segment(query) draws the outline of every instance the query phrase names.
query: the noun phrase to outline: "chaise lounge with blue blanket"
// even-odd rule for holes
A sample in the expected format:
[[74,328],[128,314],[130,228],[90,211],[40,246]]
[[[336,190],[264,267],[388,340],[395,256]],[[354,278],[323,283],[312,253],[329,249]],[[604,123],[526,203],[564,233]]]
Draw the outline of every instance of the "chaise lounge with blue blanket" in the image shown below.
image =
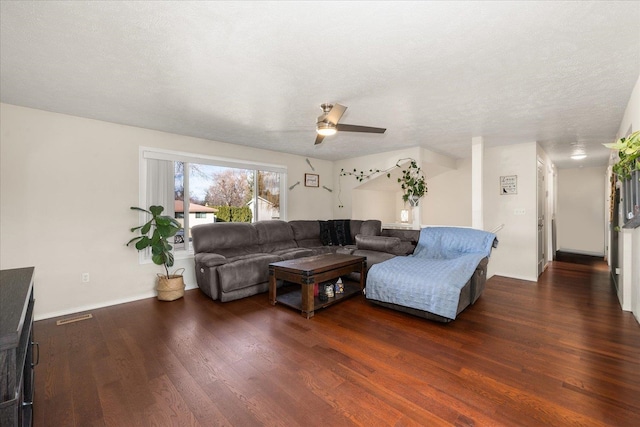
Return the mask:
[[467,307],[476,301],[484,289],[486,278],[486,269],[492,248],[497,246],[496,234],[470,228],[448,227],[426,227],[421,230],[418,243],[412,255],[396,257],[374,265],[369,270],[366,283],[366,299],[377,304],[440,322],[450,322]]

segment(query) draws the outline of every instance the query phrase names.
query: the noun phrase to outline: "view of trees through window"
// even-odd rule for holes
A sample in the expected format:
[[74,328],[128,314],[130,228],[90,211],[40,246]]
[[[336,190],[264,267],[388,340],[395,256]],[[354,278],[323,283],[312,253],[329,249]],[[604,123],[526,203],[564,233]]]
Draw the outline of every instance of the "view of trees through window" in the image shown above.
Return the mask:
[[149,205],[160,205],[165,207],[165,212],[172,214],[182,227],[174,237],[173,248],[180,252],[179,256],[188,256],[192,251],[191,231],[194,226],[216,222],[254,222],[262,220],[286,219],[286,205],[282,205],[285,195],[282,191],[286,184],[287,167],[279,165],[195,154],[143,148],[140,152],[141,186],[144,190],[140,197]]
[[[195,225],[214,222],[254,222],[260,220],[280,219],[280,173],[267,171],[244,169],[183,162],[175,161],[175,217],[189,230]],[[184,198],[188,196],[189,206],[189,215],[184,215]],[[183,238],[179,237],[177,244]]]

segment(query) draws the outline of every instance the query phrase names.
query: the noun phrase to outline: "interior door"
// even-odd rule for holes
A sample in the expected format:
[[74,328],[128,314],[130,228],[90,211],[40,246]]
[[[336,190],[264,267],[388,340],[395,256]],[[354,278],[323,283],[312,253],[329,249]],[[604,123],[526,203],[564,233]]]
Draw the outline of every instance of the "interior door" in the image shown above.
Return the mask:
[[544,163],[538,158],[537,169],[537,231],[538,253],[538,276],[543,272],[546,264],[545,259],[545,235],[546,237],[545,228],[546,191],[545,180],[545,172]]

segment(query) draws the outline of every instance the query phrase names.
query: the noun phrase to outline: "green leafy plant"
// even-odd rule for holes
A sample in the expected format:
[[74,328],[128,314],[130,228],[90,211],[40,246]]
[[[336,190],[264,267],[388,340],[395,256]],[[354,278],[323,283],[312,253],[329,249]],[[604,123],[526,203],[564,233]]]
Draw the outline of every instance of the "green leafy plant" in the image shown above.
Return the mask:
[[169,267],[174,266],[174,257],[172,251],[173,247],[169,242],[169,238],[174,236],[183,227],[178,221],[171,217],[160,215],[165,209],[161,206],[155,206],[150,206],[148,210],[137,207],[132,207],[129,209],[140,211],[151,215],[151,219],[143,225],[131,228],[131,232],[138,231],[140,235],[131,239],[127,244],[127,246],[135,242],[135,247],[139,252],[151,247],[152,256],[152,260],[155,264],[164,266],[166,273],[166,277],[169,278]]
[[213,208],[217,209],[216,218],[217,221],[228,222],[251,222],[252,218],[252,213],[251,209],[247,206],[238,207],[234,206],[228,206],[216,206]]
[[617,142],[613,143],[603,144],[607,148],[613,149],[618,151],[619,161],[613,165],[612,170],[623,180],[631,179],[631,173],[635,170],[640,170],[640,131],[636,131],[625,137],[620,138]]
[[402,170],[403,175],[396,180],[401,184],[401,187],[404,192],[402,199],[406,202],[410,199],[415,198],[420,199],[427,191],[427,187],[425,179],[415,160],[411,160],[410,164],[406,169]]
[[401,188],[404,193],[402,197],[404,202],[414,198],[418,199],[424,196],[428,190],[425,178],[420,168],[415,160],[410,158],[399,159],[394,166],[385,170],[375,169],[369,169],[369,172],[353,170],[348,172],[342,169],[339,176],[345,176],[349,175],[353,176],[360,182],[370,178],[379,173],[386,173],[387,178],[391,178],[391,169],[403,167],[399,164],[405,160],[411,160],[406,169],[402,169],[402,177],[398,178],[397,182],[401,184]]

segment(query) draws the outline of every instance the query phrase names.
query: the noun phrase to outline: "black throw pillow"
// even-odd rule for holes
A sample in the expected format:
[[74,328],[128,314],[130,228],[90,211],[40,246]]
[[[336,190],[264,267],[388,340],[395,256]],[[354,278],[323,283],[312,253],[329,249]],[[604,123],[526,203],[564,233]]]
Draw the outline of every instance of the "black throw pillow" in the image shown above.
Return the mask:
[[331,246],[332,244],[330,227],[330,223],[327,221],[318,221],[320,226],[320,238],[322,245],[327,246]]
[[[353,243],[351,236],[350,227],[350,220],[332,220],[331,223],[332,223],[335,235],[335,244],[342,246],[348,245],[352,245]],[[333,234],[332,239],[333,241]]]

